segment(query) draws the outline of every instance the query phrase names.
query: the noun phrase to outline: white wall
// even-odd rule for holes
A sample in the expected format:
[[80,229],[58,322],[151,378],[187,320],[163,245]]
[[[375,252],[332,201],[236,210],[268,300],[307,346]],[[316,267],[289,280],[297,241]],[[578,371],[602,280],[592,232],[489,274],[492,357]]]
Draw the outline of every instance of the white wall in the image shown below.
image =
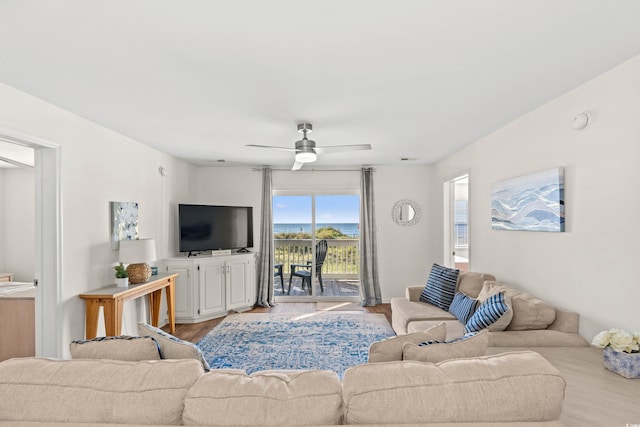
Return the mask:
[[[494,273],[499,280],[524,289],[557,305],[580,313],[580,333],[588,339],[601,330],[616,327],[632,330],[640,330],[638,311],[640,288],[634,271],[639,252],[640,231],[635,223],[640,217],[640,200],[636,187],[640,179],[640,57],[637,57],[530,113],[437,164],[434,169],[433,192],[440,191],[445,180],[464,170],[470,170],[470,208],[471,270]],[[553,167],[564,167],[565,178],[566,233],[554,233],[502,231],[492,230],[490,222],[490,187],[493,182]],[[436,242],[443,242],[443,230],[441,226],[442,202],[432,205],[432,235]],[[581,131],[573,130],[571,126],[573,116],[587,109],[593,116],[593,124]]]
[[13,280],[21,282],[32,282],[35,277],[35,236],[34,232],[35,216],[34,212],[35,196],[34,170],[29,168],[8,168],[0,173],[0,198],[2,202],[0,206],[0,241],[2,257],[0,264],[0,271],[12,272],[14,276]]
[[[179,193],[189,187],[191,167],[167,155],[0,83],[0,126],[53,141],[61,145],[62,241],[62,293],[63,349],[71,340],[84,338],[84,303],[77,295],[113,283],[113,266],[118,258],[118,252],[110,249],[110,201],[134,201],[140,203],[139,226],[140,237],[156,237],[158,258],[167,257],[173,237],[169,232],[173,227],[174,216],[167,207],[170,201],[177,199]],[[124,313],[123,334],[136,334],[136,321],[146,320],[146,306],[143,298],[126,303]],[[157,172],[162,164],[170,173],[164,178]]]
[[[6,209],[6,205],[4,202],[0,204],[0,272],[11,272],[5,268],[5,229],[4,212]],[[4,188],[5,172],[4,168],[0,168],[0,201],[5,201],[4,192]]]
[[[431,209],[432,204],[441,204],[441,197],[434,199],[434,195],[439,193],[434,192],[430,185],[432,170],[425,166],[404,166],[402,167],[376,167],[374,175],[374,193],[376,212],[378,259],[379,277],[383,301],[387,302],[393,297],[403,296],[406,286],[425,284],[427,276],[436,257],[434,250],[428,243],[433,237],[430,232],[429,224],[441,218],[434,218]],[[393,221],[392,210],[395,203],[403,198],[415,201],[421,210],[421,217],[414,226],[400,226]]]

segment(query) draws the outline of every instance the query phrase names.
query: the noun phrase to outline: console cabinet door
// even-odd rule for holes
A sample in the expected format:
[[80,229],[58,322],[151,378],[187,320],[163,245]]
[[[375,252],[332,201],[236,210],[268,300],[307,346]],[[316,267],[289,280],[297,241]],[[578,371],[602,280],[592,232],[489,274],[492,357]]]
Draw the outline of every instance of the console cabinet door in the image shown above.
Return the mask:
[[253,257],[244,257],[241,259],[231,259],[227,261],[227,287],[228,291],[227,296],[227,309],[232,310],[241,309],[245,309],[253,305],[253,288],[255,284],[255,262]]
[[225,262],[221,260],[210,260],[199,265],[200,291],[200,299],[199,316],[205,316],[226,312],[225,305]]
[[193,296],[194,283],[193,282],[196,278],[194,265],[190,262],[186,263],[177,261],[179,262],[166,262],[166,269],[168,273],[177,273],[175,288],[175,316],[177,320],[186,320],[195,318],[194,294]]

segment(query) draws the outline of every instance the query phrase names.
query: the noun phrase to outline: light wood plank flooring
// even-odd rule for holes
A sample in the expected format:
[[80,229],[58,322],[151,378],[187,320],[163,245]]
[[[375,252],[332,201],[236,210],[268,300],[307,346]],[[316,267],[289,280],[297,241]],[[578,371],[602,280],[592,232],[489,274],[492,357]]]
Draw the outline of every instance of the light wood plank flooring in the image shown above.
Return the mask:
[[[213,328],[225,318],[219,318],[194,324],[176,324],[176,331],[174,335],[179,338],[193,343],[197,342],[209,332]],[[280,303],[274,307],[267,308],[263,307],[256,307],[245,313],[312,313],[318,310],[317,303],[313,302],[299,303]],[[373,307],[364,307],[364,312],[384,314],[391,325],[391,311],[390,304],[386,303]],[[169,326],[165,325],[162,329],[169,333]]]
[[[319,284],[317,280],[313,280],[313,287],[314,295],[318,295],[332,297],[358,297],[360,293],[359,284],[359,280],[339,279],[323,279],[323,283],[324,291],[321,291]],[[309,296],[309,292],[307,286],[302,290],[302,279],[294,277],[292,281],[290,296]],[[274,282],[274,296],[280,296],[287,295],[289,280],[286,276],[281,283],[278,277]],[[285,292],[283,292],[283,283],[284,287]]]

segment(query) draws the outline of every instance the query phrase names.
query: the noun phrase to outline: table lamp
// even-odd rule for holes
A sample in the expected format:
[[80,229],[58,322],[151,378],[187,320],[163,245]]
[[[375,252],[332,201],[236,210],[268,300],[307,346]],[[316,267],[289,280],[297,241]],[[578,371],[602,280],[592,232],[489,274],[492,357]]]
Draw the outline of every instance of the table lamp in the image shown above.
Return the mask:
[[130,284],[137,284],[147,282],[151,276],[151,268],[148,263],[156,260],[155,240],[151,237],[146,239],[128,240],[120,240],[120,261],[125,264],[128,264],[127,270],[129,277]]

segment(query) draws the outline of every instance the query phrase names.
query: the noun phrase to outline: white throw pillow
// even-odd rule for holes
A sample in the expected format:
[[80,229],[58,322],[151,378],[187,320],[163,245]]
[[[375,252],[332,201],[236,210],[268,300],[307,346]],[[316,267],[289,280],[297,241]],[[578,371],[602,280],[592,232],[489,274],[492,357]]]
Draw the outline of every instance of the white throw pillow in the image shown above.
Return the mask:
[[71,342],[69,349],[72,359],[106,359],[128,361],[157,360],[161,359],[159,346],[157,341],[151,337],[119,336],[109,336],[107,337],[99,337],[89,340],[79,340]]
[[446,360],[459,358],[476,357],[485,355],[488,345],[488,332],[485,330],[475,333],[471,333],[464,336],[448,342],[427,342],[419,344],[407,343],[403,344],[403,360],[410,360],[437,363]]
[[406,343],[418,343],[432,340],[441,341],[445,341],[447,331],[445,323],[442,322],[424,331],[393,337],[385,340],[373,343],[369,349],[368,362],[372,363],[392,361],[401,361],[403,357],[403,345]]
[[153,326],[140,322],[138,325],[138,334],[142,336],[149,336],[154,338],[159,343],[161,359],[195,359],[201,362],[206,373],[211,369],[200,349],[194,344],[180,339]]

